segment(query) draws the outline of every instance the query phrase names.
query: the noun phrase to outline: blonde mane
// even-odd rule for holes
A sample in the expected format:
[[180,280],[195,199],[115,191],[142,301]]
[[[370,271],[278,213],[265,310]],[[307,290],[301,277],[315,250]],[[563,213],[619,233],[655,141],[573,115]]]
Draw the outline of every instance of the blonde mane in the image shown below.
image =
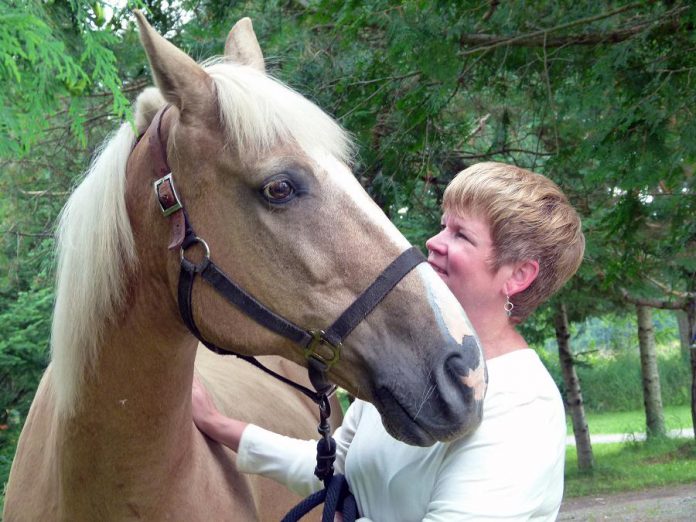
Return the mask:
[[[105,324],[124,306],[126,275],[132,271],[137,261],[134,240],[126,208],[125,193],[126,165],[135,140],[135,134],[130,123],[125,123],[104,145],[80,184],[70,197],[60,216],[57,233],[57,286],[51,338],[51,358],[57,411],[66,414],[73,411],[85,376],[94,370]],[[218,59],[207,63],[205,69],[212,78],[216,87],[221,119],[231,141],[247,151],[261,155],[277,143],[294,142],[309,154],[329,154],[347,163],[351,160],[353,146],[347,133],[318,107],[278,81],[251,68]],[[165,103],[158,91],[149,88],[139,99],[135,117],[138,133],[146,130],[156,110]]]

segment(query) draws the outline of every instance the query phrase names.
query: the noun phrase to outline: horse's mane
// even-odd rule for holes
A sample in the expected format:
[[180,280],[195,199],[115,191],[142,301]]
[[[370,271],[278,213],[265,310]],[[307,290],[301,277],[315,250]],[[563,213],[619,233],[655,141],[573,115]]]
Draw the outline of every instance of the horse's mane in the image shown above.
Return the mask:
[[[60,215],[57,233],[57,286],[51,338],[52,369],[58,412],[70,413],[74,408],[80,387],[87,373],[93,371],[104,329],[110,317],[117,317],[125,303],[125,279],[137,263],[133,236],[126,208],[125,193],[126,165],[135,141],[135,133],[130,123],[125,123],[105,143],[87,171],[83,180],[72,194]],[[328,116],[316,106],[278,81],[256,70],[219,59],[207,63],[205,69],[214,81],[221,117],[230,140],[252,153],[262,154],[276,143],[294,142],[309,154],[328,154],[346,162],[350,160],[353,148],[349,136]],[[141,95],[137,104],[135,117],[137,132],[144,132],[164,100],[156,90],[149,89]]]

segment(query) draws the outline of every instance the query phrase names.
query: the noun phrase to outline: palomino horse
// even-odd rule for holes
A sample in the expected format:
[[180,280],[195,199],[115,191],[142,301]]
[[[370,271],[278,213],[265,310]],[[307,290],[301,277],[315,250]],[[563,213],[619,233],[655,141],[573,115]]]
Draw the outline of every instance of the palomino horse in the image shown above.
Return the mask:
[[[205,438],[192,423],[190,397],[194,365],[225,413],[295,437],[316,437],[314,413],[298,394],[236,358],[225,362],[213,354],[197,354],[197,343],[177,309],[180,257],[203,256],[200,243],[190,250],[168,248],[173,224],[163,213],[153,188],[160,145],[191,223],[209,246],[211,260],[259,301],[294,324],[325,328],[410,246],[362,189],[346,166],[351,146],[343,131],[317,107],[265,74],[263,57],[247,18],[230,31],[224,59],[202,66],[157,34],[138,12],[141,36],[159,92],[150,89],[140,96],[136,109],[137,138],[130,124],[124,124],[102,150],[63,211],[59,228],[58,284],[52,335],[52,361],[42,380],[22,434],[8,484],[4,516],[6,521],[203,520],[277,520],[295,499],[235,470],[233,453]],[[358,397],[375,403],[390,434],[410,444],[425,445],[463,435],[478,426],[485,387],[485,365],[463,310],[428,264],[417,264],[344,340],[339,362],[328,370],[328,377]],[[297,344],[260,325],[226,301],[206,282],[194,285],[191,303],[197,329],[210,341],[245,355],[277,355],[303,366],[309,365]],[[275,368],[289,374],[295,371],[275,361]],[[171,105],[164,115],[153,116],[165,104]]]

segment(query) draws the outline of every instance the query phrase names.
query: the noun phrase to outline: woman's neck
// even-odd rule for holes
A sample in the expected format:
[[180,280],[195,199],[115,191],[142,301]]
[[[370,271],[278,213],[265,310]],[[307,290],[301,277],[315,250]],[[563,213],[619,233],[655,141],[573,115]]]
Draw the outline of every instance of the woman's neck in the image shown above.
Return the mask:
[[472,321],[472,325],[477,333],[482,346],[485,358],[487,360],[504,355],[513,351],[529,348],[526,341],[510,322],[506,317],[501,320],[495,321]]

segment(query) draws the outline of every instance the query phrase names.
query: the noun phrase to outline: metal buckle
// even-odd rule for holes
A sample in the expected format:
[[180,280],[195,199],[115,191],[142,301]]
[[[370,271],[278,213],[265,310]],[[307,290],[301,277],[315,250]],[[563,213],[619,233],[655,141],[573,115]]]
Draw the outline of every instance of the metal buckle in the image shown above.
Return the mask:
[[[322,330],[310,330],[309,332],[312,337],[311,341],[303,351],[305,358],[312,358],[323,364],[327,370],[336,364],[340,358],[340,351],[342,347],[342,342],[335,346],[325,338],[325,332]],[[330,358],[318,352],[318,349],[322,346],[327,347],[331,353]]]
[[183,206],[176,191],[171,171],[170,173],[159,179],[154,182],[154,188],[162,213],[166,218],[184,207]]

